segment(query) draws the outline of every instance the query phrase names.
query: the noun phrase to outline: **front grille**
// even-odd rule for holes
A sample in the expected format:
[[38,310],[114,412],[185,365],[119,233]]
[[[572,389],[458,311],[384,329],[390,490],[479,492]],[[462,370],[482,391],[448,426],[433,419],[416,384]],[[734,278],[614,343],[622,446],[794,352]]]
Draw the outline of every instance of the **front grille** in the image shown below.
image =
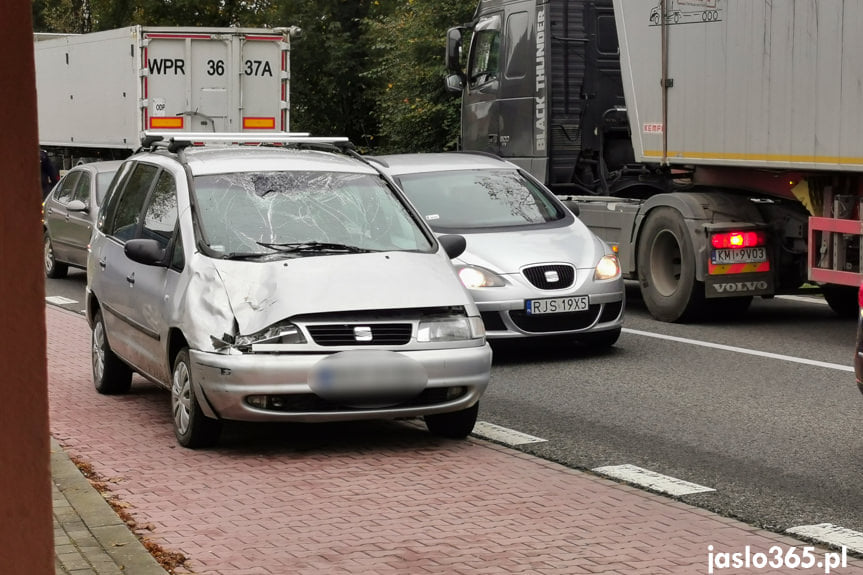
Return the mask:
[[[387,345],[404,345],[410,342],[412,331],[412,323],[398,323],[376,324],[369,323],[367,324],[342,324],[312,325],[307,327],[310,335],[318,345],[327,346]],[[370,341],[358,341],[354,331],[354,327],[367,327],[371,329],[372,336]]]
[[[568,265],[541,265],[524,269],[522,272],[531,284],[540,289],[549,290],[567,288],[573,284],[575,277],[575,271],[573,267]],[[547,272],[557,273],[558,281],[554,282],[547,281]]]
[[584,329],[594,323],[600,311],[601,305],[590,305],[587,311],[537,315],[531,315],[522,310],[508,312],[512,320],[519,328],[527,332],[543,333]]

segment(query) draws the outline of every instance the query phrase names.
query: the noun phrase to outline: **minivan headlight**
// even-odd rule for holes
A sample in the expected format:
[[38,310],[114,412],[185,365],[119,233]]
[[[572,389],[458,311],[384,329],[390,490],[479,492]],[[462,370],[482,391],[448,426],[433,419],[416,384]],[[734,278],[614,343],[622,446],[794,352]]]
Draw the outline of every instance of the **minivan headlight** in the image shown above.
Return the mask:
[[615,255],[605,255],[600,260],[595,269],[595,279],[600,280],[606,280],[613,279],[620,275],[621,272],[619,262]]
[[235,345],[238,347],[246,347],[256,344],[302,344],[307,342],[299,328],[293,324],[287,321],[274,324],[253,334],[236,336]]
[[501,287],[505,285],[504,280],[497,274],[488,269],[477,266],[456,266],[457,273],[464,286],[469,289],[489,287]]
[[431,342],[462,341],[474,339],[482,339],[485,335],[484,325],[480,317],[455,316],[455,317],[440,318],[421,320],[418,327],[417,342]]

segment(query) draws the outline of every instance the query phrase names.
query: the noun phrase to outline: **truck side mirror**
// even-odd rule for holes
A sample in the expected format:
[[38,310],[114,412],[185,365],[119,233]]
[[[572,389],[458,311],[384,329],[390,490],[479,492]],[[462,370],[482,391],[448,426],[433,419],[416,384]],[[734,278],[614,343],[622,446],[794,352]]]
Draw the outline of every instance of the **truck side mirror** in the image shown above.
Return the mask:
[[445,59],[446,69],[450,72],[457,73],[461,73],[461,58],[462,30],[458,27],[454,27],[447,30],[446,49],[446,54]]
[[460,74],[451,74],[446,77],[446,88],[448,92],[462,93],[464,87],[464,80]]

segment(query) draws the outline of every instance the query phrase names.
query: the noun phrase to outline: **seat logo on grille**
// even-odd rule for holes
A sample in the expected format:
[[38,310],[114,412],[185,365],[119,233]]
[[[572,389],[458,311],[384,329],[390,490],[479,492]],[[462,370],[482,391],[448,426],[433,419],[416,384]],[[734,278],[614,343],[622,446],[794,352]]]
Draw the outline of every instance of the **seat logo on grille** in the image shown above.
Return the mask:
[[551,283],[556,283],[560,281],[559,275],[557,271],[553,270],[549,270],[544,272],[546,282]]
[[367,342],[372,341],[373,338],[371,326],[357,326],[353,328],[355,340],[359,342]]

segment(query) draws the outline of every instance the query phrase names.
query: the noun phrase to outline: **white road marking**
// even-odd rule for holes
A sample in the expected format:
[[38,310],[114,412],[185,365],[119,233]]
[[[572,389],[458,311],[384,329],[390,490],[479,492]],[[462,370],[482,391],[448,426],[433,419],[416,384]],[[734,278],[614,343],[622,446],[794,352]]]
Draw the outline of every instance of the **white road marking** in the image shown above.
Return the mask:
[[854,372],[853,366],[843,365],[772,353],[714,343],[667,335],[644,331],[625,328],[622,331],[626,333],[659,339],[734,352],[744,354],[803,364],[848,372]]
[[655,491],[666,493],[674,496],[678,496],[715,491],[714,489],[689,482],[641,468],[633,465],[625,464],[626,465],[607,466],[595,468],[593,471],[600,474],[625,481],[629,483],[645,487]]
[[78,303],[78,301],[60,296],[50,296],[45,298],[47,302],[57,305],[66,305]]
[[859,553],[863,553],[863,533],[844,528],[830,523],[823,523],[823,524],[800,526],[787,529],[787,533],[800,536],[837,547],[845,547]]
[[784,295],[776,295],[775,298],[807,303],[813,303],[823,305],[829,305],[822,297],[818,296],[806,296]]
[[487,422],[479,421],[475,425],[472,433],[479,437],[502,443],[509,446],[513,446],[534,443],[538,443],[548,441],[545,439],[539,438]]

